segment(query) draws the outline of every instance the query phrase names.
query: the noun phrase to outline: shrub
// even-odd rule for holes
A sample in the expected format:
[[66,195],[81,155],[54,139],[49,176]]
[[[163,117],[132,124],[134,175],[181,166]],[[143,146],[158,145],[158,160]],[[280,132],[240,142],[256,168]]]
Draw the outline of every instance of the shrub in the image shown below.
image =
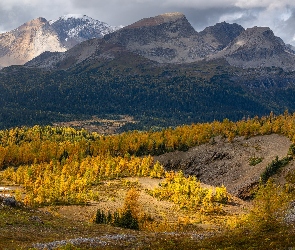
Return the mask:
[[283,158],[280,160],[279,161],[278,156],[276,156],[275,160],[274,160],[267,166],[265,170],[261,175],[261,179],[262,183],[266,183],[270,177],[277,173],[277,172],[280,168],[285,166],[289,163],[292,158],[291,156],[287,156]]
[[139,192],[134,188],[131,188],[127,193],[125,199],[124,204],[122,209],[114,212],[113,214],[109,212],[108,212],[106,216],[105,212],[99,209],[97,211],[95,219],[95,223],[100,224],[108,224],[119,227],[136,230],[139,230],[139,219],[141,210],[140,205],[138,201],[139,196]]
[[249,164],[250,166],[254,166],[262,162],[263,160],[263,158],[259,157],[252,156],[254,157],[250,157],[249,160]]
[[161,200],[168,200],[173,202],[183,208],[196,211],[199,210],[206,213],[218,213],[222,211],[222,207],[220,203],[224,204],[228,202],[229,197],[225,187],[216,188],[215,194],[211,189],[202,188],[200,182],[193,176],[185,177],[181,171],[179,172],[167,172],[165,181],[161,183],[159,188],[155,188],[154,190],[149,190],[148,193],[153,196]]

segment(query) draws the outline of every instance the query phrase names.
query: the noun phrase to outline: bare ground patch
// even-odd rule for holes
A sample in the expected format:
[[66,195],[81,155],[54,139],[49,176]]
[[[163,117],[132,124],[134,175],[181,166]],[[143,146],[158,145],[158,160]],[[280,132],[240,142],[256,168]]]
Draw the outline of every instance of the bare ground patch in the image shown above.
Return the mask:
[[[281,158],[287,155],[291,142],[287,137],[275,134],[258,136],[247,139],[240,137],[235,138],[232,143],[223,138],[217,137],[209,143],[192,148],[185,152],[179,152],[167,153],[161,156],[155,157],[167,170],[182,170],[185,174],[194,175],[203,183],[215,186],[225,185],[231,194],[242,197],[248,190],[259,182],[260,176],[270,162],[277,156]],[[257,164],[251,165],[251,159],[261,159]]]

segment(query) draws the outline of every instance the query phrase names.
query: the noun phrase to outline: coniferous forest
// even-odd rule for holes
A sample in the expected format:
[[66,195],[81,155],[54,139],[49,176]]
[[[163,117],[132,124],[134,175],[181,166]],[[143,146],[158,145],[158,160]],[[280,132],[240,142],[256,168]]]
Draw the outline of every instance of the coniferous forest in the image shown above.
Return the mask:
[[146,130],[154,126],[164,127],[218,120],[223,120],[225,117],[234,121],[250,117],[267,115],[272,111],[277,115],[283,113],[286,108],[291,112],[295,111],[294,102],[294,73],[282,71],[276,68],[266,68],[259,71],[242,69],[229,66],[227,62],[222,60],[189,64],[161,66],[138,56],[128,57],[128,62],[123,55],[114,61],[92,64],[85,62],[67,70],[53,71],[15,66],[8,67],[2,70],[0,76],[0,89],[1,105],[0,112],[1,128],[25,125],[46,125],[54,122],[88,118],[92,116],[106,117],[120,115],[129,115],[134,117],[139,123],[127,126],[123,130],[137,129]]

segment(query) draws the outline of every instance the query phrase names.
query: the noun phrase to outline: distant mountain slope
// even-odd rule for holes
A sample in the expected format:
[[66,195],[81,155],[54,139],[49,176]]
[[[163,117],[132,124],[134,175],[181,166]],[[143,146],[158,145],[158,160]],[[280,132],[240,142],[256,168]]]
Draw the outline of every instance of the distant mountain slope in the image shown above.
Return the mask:
[[225,58],[232,65],[245,68],[277,67],[281,67],[285,70],[295,70],[295,52],[285,44],[280,38],[275,36],[273,32],[267,27],[252,27],[254,28],[249,28],[243,32],[237,37],[223,50],[217,54],[212,56],[212,58]]
[[46,51],[59,52],[63,52],[83,41],[97,37],[101,38],[106,34],[114,31],[119,28],[110,26],[105,23],[93,19],[84,15],[66,15],[55,21],[48,21],[41,17],[28,22],[16,29],[12,31],[0,34],[0,68],[12,65],[21,65],[41,54]]
[[[1,103],[0,114],[1,126],[7,126],[25,124],[45,124],[58,121],[81,118],[89,118],[94,115],[101,117],[108,115],[129,115],[141,122],[129,128],[146,129],[156,126],[170,126],[203,121],[221,120],[227,118],[234,120],[249,116],[260,115],[268,115],[271,111],[278,112],[283,112],[287,104],[290,111],[294,110],[294,88],[295,76],[291,75],[272,80],[272,75],[265,71],[258,83],[272,81],[277,85],[271,86],[261,93],[257,91],[252,92],[250,83],[255,83],[256,78],[250,79],[253,73],[229,66],[225,60],[176,65],[172,64],[163,66],[131,52],[114,47],[108,49],[114,56],[115,60],[85,60],[73,65],[66,70],[46,70],[22,67],[10,67],[3,69],[0,73],[0,97]],[[287,93],[291,97],[288,101],[283,98]],[[280,97],[276,95],[281,90]],[[102,46],[111,46],[106,43]],[[242,75],[245,82],[240,79]]]
[[[150,64],[155,64],[155,63],[145,58],[131,52],[126,49],[118,44],[114,44],[108,43],[102,39],[91,39],[77,45],[71,49],[63,53],[51,52],[45,52],[39,56],[30,61],[25,64],[26,67],[37,68],[51,69],[58,70],[66,70],[77,67],[83,67],[85,71],[85,67],[95,68],[97,65],[109,63],[112,61],[119,67],[124,67],[127,65],[136,67],[140,64],[145,64],[146,67]],[[123,58],[124,64],[122,61]]]

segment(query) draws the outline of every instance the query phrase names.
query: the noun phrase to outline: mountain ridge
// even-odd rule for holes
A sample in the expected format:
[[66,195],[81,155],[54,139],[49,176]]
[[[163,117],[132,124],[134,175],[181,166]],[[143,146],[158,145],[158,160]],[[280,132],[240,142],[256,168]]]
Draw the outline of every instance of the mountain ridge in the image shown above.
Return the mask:
[[214,48],[208,44],[204,42],[183,14],[176,12],[178,13],[168,13],[154,17],[146,18],[127,26],[122,29],[106,35],[103,39],[111,43],[116,43],[121,45],[133,52],[155,61],[162,63],[184,63],[197,61],[214,52]]

